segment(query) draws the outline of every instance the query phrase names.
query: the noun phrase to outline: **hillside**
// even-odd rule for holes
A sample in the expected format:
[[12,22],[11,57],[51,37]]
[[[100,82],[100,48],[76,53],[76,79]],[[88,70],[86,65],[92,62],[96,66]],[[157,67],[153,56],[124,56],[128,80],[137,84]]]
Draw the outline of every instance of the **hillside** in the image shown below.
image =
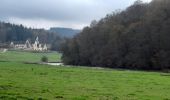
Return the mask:
[[67,64],[77,65],[92,66],[99,66],[115,68],[139,69],[150,70],[165,70],[170,69],[170,47],[169,43],[170,37],[170,0],[154,0],[149,3],[144,3],[140,0],[137,0],[134,4],[130,6],[126,9],[122,11],[109,14],[107,16],[96,23],[91,23],[91,26],[83,29],[83,31],[72,39],[68,40],[63,47],[63,61]]
[[81,32],[81,30],[78,30],[69,28],[65,28],[53,27],[54,28],[50,28],[49,32],[56,32],[59,36],[64,37],[72,37]]
[[42,43],[48,44],[51,45],[51,49],[57,51],[55,50],[59,50],[60,46],[60,44],[63,40],[63,38],[62,38],[57,34],[55,33],[57,32],[50,32],[46,30],[42,29],[35,29],[27,28],[22,25],[18,25],[2,22],[0,22],[0,47],[3,48],[8,48],[10,43],[10,42],[19,43],[25,43],[27,39],[31,41],[32,42],[34,42],[37,36],[39,37],[39,41]]
[[50,43],[52,43],[58,36],[58,35],[51,32],[49,32],[43,29],[33,29],[25,27],[22,25],[17,25],[9,23],[1,22],[0,23],[0,42],[3,43],[11,42],[11,41],[19,43],[17,42],[21,42],[21,43],[26,41],[28,39],[32,41],[34,41],[37,36],[39,37],[41,42]]

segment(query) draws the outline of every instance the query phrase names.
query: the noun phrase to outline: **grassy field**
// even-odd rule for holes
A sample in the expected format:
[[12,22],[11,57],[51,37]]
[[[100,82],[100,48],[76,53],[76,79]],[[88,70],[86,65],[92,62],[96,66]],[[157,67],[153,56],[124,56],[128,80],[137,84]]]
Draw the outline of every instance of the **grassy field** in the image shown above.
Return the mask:
[[[0,62],[0,100],[170,100],[170,74],[165,73],[153,72],[136,71],[120,70],[104,69],[98,68],[78,67],[72,66],[55,66],[41,65],[27,64],[23,64],[22,61],[27,61],[29,60],[34,61],[33,59],[37,61],[39,58],[36,59],[35,58],[31,59],[32,57],[36,57],[31,54],[27,53],[25,55],[29,56],[30,58],[26,58],[22,55],[18,55],[19,52],[16,52],[17,55],[13,54],[14,52],[9,52],[6,54],[12,53],[12,55],[18,59],[16,59],[5,56],[13,62]],[[39,55],[38,53],[33,55]],[[23,57],[26,59],[20,59]],[[0,59],[3,60],[3,58]]]
[[100,69],[81,67],[81,68],[66,66],[68,67],[62,67],[60,66],[56,67],[44,65],[31,65],[13,62],[9,63],[5,62],[0,62],[0,99],[9,100],[34,100],[32,99],[39,100],[45,99],[54,100],[59,100],[57,99],[66,100],[170,100],[170,76],[167,74],[152,72],[125,71],[112,70],[106,69]]
[[17,62],[40,62],[42,57],[45,56],[47,56],[50,62],[53,62],[60,61],[61,54],[60,54],[56,52],[44,53],[40,53],[26,52],[11,51],[7,51],[6,53],[0,53],[0,61],[4,61]]

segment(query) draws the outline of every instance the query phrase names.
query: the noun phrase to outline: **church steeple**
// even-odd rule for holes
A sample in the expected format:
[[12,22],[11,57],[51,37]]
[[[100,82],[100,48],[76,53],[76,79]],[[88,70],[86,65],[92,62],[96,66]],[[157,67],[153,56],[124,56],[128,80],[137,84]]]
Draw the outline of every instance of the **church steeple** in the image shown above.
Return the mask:
[[35,43],[39,44],[39,39],[37,35],[35,42]]

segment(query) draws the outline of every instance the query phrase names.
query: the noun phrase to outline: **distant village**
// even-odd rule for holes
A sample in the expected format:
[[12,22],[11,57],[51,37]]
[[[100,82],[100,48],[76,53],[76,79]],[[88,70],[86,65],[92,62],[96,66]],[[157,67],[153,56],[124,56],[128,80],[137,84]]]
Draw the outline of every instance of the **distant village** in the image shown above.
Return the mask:
[[38,37],[36,38],[34,43],[32,43],[28,40],[26,40],[25,44],[14,44],[14,42],[11,42],[10,44],[10,48],[16,50],[20,50],[33,51],[47,51],[48,50],[47,45],[48,44],[42,44],[39,42],[39,38]]

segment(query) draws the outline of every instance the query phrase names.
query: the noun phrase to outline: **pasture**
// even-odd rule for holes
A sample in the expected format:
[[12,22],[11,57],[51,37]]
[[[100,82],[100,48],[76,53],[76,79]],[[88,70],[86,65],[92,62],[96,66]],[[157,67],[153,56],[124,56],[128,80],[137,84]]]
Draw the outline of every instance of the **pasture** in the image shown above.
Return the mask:
[[56,52],[42,53],[27,52],[21,51],[23,52],[15,51],[8,51],[5,53],[0,53],[0,61],[16,62],[40,62],[42,57],[45,56],[47,56],[49,60],[49,62],[59,62],[61,57],[61,54]]
[[[170,74],[166,73],[154,72],[135,71],[123,70],[119,70],[96,68],[83,67],[73,66],[51,66],[47,65],[27,64],[21,63],[24,61],[39,61],[42,54],[38,54],[25,52],[26,53],[20,52],[9,52],[0,55],[1,56],[0,60],[5,61],[9,60],[11,62],[0,62],[0,100],[170,100]],[[52,62],[56,60],[60,61],[60,54],[48,54]]]

